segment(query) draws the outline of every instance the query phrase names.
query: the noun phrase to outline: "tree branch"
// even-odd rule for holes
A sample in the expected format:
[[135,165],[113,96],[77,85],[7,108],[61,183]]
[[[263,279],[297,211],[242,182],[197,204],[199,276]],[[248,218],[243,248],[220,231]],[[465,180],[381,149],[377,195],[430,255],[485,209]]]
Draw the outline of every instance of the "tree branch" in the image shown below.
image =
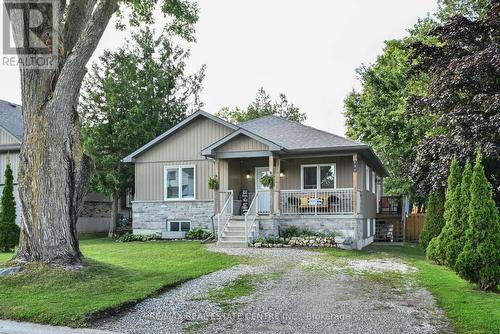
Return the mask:
[[96,3],[96,0],[72,0],[69,5],[67,11],[67,15],[64,24],[63,34],[64,50],[64,55],[66,56],[71,53],[73,49],[90,18]]
[[[104,32],[110,19],[118,7],[118,0],[100,0],[91,17],[87,22],[76,43],[72,51],[69,55],[62,69],[54,91],[54,97],[76,101],[77,99],[83,78],[86,72],[85,66],[89,60],[96,48],[100,39]],[[67,24],[71,24],[68,20]]]

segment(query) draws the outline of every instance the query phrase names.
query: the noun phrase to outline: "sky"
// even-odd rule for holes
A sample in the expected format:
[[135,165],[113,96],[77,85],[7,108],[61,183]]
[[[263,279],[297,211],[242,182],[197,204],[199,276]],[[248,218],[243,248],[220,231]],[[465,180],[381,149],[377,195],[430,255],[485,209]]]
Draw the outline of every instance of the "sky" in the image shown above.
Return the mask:
[[[407,35],[407,31],[418,19],[436,11],[436,0],[301,0],[199,0],[200,18],[196,28],[196,43],[191,46],[191,57],[188,63],[188,71],[195,72],[205,63],[207,67],[201,98],[205,105],[203,109],[214,114],[223,107],[245,107],[254,99],[258,88],[263,87],[275,100],[281,92],[308,116],[305,124],[343,136],[346,131],[343,114],[345,97],[351,90],[361,88],[355,71],[360,65],[373,63],[382,51],[385,41]],[[0,68],[0,99],[20,103],[21,93],[18,69]],[[115,49],[124,43],[128,32],[118,32],[111,21],[89,65],[106,49]],[[157,25],[161,24],[161,16],[157,16]]]

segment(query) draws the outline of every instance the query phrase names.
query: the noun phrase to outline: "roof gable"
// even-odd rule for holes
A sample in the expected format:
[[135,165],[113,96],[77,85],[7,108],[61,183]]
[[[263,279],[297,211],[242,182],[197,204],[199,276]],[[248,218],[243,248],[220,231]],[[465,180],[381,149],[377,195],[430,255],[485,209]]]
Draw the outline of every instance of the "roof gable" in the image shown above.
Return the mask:
[[197,111],[161,135],[152,140],[123,159],[121,160],[124,162],[133,162],[135,158],[147,151],[156,145],[164,141],[193,122],[195,120],[201,117],[204,117],[218,123],[231,129],[236,131],[237,127],[236,126],[221,119],[215,116],[203,111]]
[[240,128],[209,146],[202,150],[202,155],[209,156],[213,156],[215,152],[219,149],[224,147],[232,142],[238,138],[242,136],[246,137],[267,146],[267,150],[272,151],[279,151],[284,147],[282,147],[245,129]]

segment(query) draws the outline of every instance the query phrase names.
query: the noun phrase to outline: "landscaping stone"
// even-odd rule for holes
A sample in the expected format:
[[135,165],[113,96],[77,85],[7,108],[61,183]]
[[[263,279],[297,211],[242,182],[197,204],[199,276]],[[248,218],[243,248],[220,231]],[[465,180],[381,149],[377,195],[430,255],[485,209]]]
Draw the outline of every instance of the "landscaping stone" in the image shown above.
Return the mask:
[[0,277],[1,277],[12,275],[21,272],[23,269],[23,267],[19,266],[14,266],[16,267],[0,268]]

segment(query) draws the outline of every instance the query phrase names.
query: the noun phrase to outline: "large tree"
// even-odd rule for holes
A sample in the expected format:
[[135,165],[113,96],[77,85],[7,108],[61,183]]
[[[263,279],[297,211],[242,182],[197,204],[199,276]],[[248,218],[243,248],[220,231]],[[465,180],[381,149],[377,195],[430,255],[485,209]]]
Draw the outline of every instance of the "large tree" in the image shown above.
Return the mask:
[[421,193],[425,194],[432,190],[444,187],[448,173],[448,165],[455,156],[462,166],[466,160],[474,157],[476,149],[480,148],[483,153],[486,174],[493,187],[496,202],[500,204],[500,46],[500,3],[495,0],[487,17],[481,20],[474,21],[462,16],[456,16],[447,23],[432,30],[428,35],[438,39],[440,43],[429,45],[417,42],[411,45],[412,57],[416,62],[410,70],[410,74],[419,76],[425,73],[430,79],[425,95],[411,97],[407,104],[408,116],[418,118],[428,114],[435,114],[435,120],[417,148],[417,157],[411,174]]
[[280,116],[286,119],[302,123],[306,120],[306,115],[300,112],[300,109],[292,103],[289,102],[285,94],[281,93],[278,101],[272,101],[269,94],[262,88],[260,88],[257,93],[255,100],[248,105],[246,109],[241,109],[237,107],[233,109],[226,107],[219,111],[216,115],[230,122],[237,124],[257,118],[270,115]]
[[[429,77],[424,73],[418,76],[408,77],[407,73],[411,64],[409,60],[411,52],[409,46],[418,41],[425,45],[432,45],[438,42],[435,36],[428,36],[430,31],[453,15],[460,14],[472,19],[482,17],[489,6],[489,0],[438,0],[439,8],[436,14],[419,20],[409,31],[409,35],[403,39],[387,41],[382,53],[371,66],[361,66],[357,71],[362,87],[360,91],[352,91],[345,100],[345,113],[347,130],[347,135],[352,138],[370,144],[376,151],[388,169],[390,176],[384,182],[386,193],[393,194],[409,193],[415,195],[415,187],[411,172],[412,167],[417,154],[416,148],[420,142],[427,134],[436,117],[432,110],[428,111],[417,116],[410,117],[406,112],[407,100],[410,95],[424,96]],[[417,198],[423,201],[429,192],[421,193]],[[443,165],[445,170],[450,165],[451,159]]]
[[133,167],[120,162],[122,158],[167,130],[184,118],[192,111],[201,107],[198,97],[204,75],[204,67],[198,72],[192,75],[185,74],[186,59],[190,56],[188,51],[173,44],[172,39],[165,34],[155,37],[154,32],[146,28],[133,35],[133,39],[124,47],[113,52],[107,51],[101,56],[84,82],[80,110],[83,122],[84,151],[90,155],[94,163],[92,185],[96,190],[110,195],[112,200],[111,222],[109,232],[110,237],[114,237],[118,214],[118,199],[133,188]]
[[[23,223],[17,261],[40,261],[65,265],[80,264],[82,258],[76,235],[76,223],[90,175],[90,160],[83,153],[78,112],[78,101],[87,63],[97,46],[110,19],[119,9],[121,14],[130,13],[131,23],[136,24],[142,21],[151,23],[153,19],[153,9],[159,0],[71,0],[53,2],[59,5],[57,16],[53,16],[52,8],[41,2],[6,3],[14,35],[27,37],[31,34],[28,16],[31,11],[38,11],[45,19],[36,32],[47,41],[57,41],[57,67],[50,69],[31,68],[25,67],[20,68],[22,96],[24,132],[20,156],[19,186],[23,215]],[[169,30],[185,37],[190,37],[198,17],[197,7],[185,0],[162,0],[161,7],[163,13],[171,17]],[[17,54],[36,56],[48,52],[24,44],[20,39],[16,39]],[[17,15],[19,7],[24,15]]]

